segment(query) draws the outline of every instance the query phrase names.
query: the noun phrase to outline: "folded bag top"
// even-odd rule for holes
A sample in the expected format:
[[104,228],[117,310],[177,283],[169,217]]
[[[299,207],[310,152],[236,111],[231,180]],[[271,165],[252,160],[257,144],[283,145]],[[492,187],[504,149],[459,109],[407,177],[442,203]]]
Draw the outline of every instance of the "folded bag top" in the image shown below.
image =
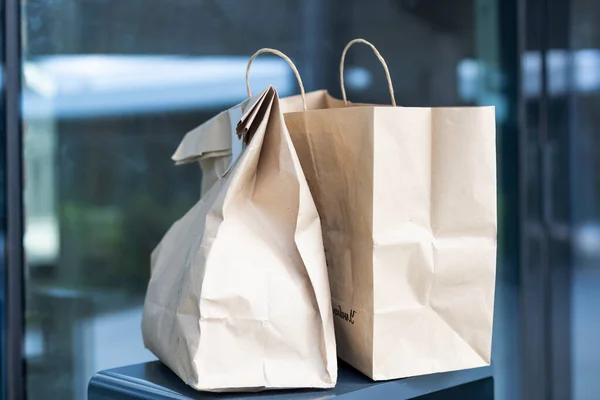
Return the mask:
[[[242,143],[237,136],[237,124],[248,106],[246,101],[237,106],[218,114],[210,120],[188,132],[185,136],[172,157],[177,165],[198,162],[202,171],[201,188],[200,192],[202,196],[221,178],[240,154],[242,147]],[[246,85],[248,97],[252,97],[249,80],[249,75],[252,62],[259,54],[272,53],[284,59],[290,66],[300,86],[301,94],[279,99],[279,108],[282,113],[306,110],[344,107],[344,102],[334,98],[324,90],[320,90],[306,93],[299,74],[293,62],[286,56],[277,50],[265,48],[259,51],[253,55],[247,66],[246,73]]]
[[270,87],[220,115],[227,123],[220,124],[210,120],[198,129],[218,131],[214,135],[229,135],[231,129],[240,134],[247,144],[240,155],[197,203],[171,227],[152,254],[150,279],[144,305],[142,329],[145,346],[188,384],[196,389],[213,391],[256,390],[268,388],[329,388],[335,385],[337,378],[337,363],[330,292],[319,217],[283,118],[276,89]]
[[483,366],[490,363],[495,278],[497,222],[496,193],[495,115],[493,107],[469,107],[429,108],[396,107],[391,77],[385,61],[372,44],[363,39],[356,39],[348,43],[342,54],[340,72],[343,103],[347,103],[343,77],[345,55],[351,45],[358,43],[369,45],[384,66],[393,106],[370,105],[366,104],[286,113],[285,120],[321,218],[332,296],[338,356],[375,380],[396,378]]

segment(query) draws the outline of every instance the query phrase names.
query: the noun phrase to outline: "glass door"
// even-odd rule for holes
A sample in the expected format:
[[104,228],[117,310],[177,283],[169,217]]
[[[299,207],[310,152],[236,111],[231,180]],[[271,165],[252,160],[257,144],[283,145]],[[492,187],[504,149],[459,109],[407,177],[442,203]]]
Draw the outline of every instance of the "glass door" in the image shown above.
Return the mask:
[[[170,224],[197,201],[202,180],[197,165],[173,167],[170,157],[184,133],[223,109],[245,99],[244,73],[248,57],[260,47],[274,47],[288,54],[298,66],[307,90],[324,89],[339,97],[338,65],[341,49],[351,39],[362,36],[376,45],[388,62],[400,106],[496,105],[498,118],[499,202],[500,228],[494,350],[496,398],[516,398],[518,376],[519,282],[518,67],[517,2],[492,0],[409,0],[380,1],[375,8],[371,0],[213,1],[155,0],[91,0],[67,1],[23,0],[21,6],[22,96],[25,227],[24,232],[26,297],[24,351],[27,367],[27,398],[84,399],[88,379],[98,370],[155,359],[142,345],[140,326],[143,297],[149,274],[149,255]],[[357,102],[388,103],[387,85],[377,60],[367,49],[355,49],[347,56],[347,96]],[[297,92],[293,75],[282,60],[266,57],[256,60],[252,75],[253,88],[274,84],[283,97]]]
[[523,155],[523,253],[521,278],[524,286],[530,288],[523,297],[525,361],[527,381],[524,386],[526,396],[553,399],[594,399],[600,389],[597,377],[600,366],[600,353],[594,343],[600,332],[600,327],[597,308],[600,302],[600,210],[598,201],[600,192],[599,168],[600,122],[596,116],[600,97],[600,31],[595,22],[600,15],[600,5],[595,1],[571,0],[567,1],[530,1],[524,9],[528,29],[524,32],[525,52],[522,57],[523,89],[524,98],[522,147]]

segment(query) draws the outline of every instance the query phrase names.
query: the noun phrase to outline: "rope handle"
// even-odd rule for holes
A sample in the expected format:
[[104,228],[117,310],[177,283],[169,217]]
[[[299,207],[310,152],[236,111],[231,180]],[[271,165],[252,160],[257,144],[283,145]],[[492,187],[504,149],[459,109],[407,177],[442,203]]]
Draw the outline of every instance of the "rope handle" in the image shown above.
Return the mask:
[[270,48],[262,48],[253,54],[250,58],[247,65],[246,72],[246,85],[248,97],[252,96],[249,80],[249,76],[251,65],[255,58],[259,55],[265,53],[271,53],[276,55],[282,58],[286,61],[293,71],[295,75],[300,88],[303,104],[304,111],[307,111],[307,106],[304,86],[301,79],[300,75],[295,65],[288,56],[278,50]]
[[381,63],[384,69],[386,77],[391,98],[391,102],[393,106],[397,106],[396,105],[393,86],[388,67],[384,59],[374,45],[366,40],[361,38],[356,38],[358,39],[351,40],[345,47],[342,53],[339,69],[340,71],[340,76],[341,90],[345,106],[348,104],[345,88],[344,79],[344,69],[345,57],[348,50],[353,44],[358,43],[362,43],[368,45],[373,51]]

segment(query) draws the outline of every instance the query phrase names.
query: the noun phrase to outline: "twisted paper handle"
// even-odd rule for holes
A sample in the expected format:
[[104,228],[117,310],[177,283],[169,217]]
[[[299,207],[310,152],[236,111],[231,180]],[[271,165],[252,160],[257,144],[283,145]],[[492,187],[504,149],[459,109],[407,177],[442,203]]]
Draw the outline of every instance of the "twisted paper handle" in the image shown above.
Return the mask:
[[341,89],[344,102],[347,106],[348,103],[345,89],[344,78],[344,67],[345,57],[348,50],[353,44],[358,43],[363,43],[369,46],[373,51],[381,63],[383,67],[385,72],[389,90],[391,97],[392,106],[396,106],[396,104],[393,87],[388,67],[384,59],[374,45],[362,38],[358,38],[349,42],[345,47],[342,54],[339,68],[340,72],[340,77]]
[[283,53],[275,49],[267,48],[262,48],[252,55],[248,62],[246,73],[246,85],[248,96],[250,97],[252,96],[251,91],[249,80],[249,74],[252,63],[257,56],[264,53],[271,53],[276,55],[284,59],[289,65],[293,71],[295,75],[299,85],[301,93],[303,104],[304,111],[308,110],[307,109],[305,91],[300,75],[296,67],[289,57],[288,57]]

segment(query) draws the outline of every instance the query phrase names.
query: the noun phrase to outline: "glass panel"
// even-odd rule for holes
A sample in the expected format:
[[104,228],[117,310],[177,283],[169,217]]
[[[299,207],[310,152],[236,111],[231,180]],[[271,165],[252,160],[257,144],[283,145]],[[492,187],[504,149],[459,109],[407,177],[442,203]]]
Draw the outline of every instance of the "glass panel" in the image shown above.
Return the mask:
[[[298,65],[308,91],[323,88],[339,97],[338,62],[342,47],[353,37],[365,37],[377,46],[389,64],[398,104],[412,106],[492,104],[497,105],[499,142],[517,132],[509,130],[509,122],[515,118],[504,88],[512,75],[502,67],[498,20],[501,12],[498,0],[414,1],[381,2],[376,8],[367,0],[343,1],[295,0],[283,2],[268,1],[110,0],[51,1],[28,0],[23,9],[23,50],[26,190],[27,314],[26,352],[29,398],[83,399],[88,378],[97,370],[154,359],[142,344],[140,328],[142,300],[149,273],[149,255],[170,224],[198,200],[201,177],[196,165],[174,167],[170,157],[184,133],[221,110],[245,99],[244,73],[248,56],[261,47],[274,47],[288,54]],[[498,372],[496,390],[505,395],[514,384],[507,377],[516,358],[511,350],[516,329],[515,281],[516,255],[509,252],[503,235],[500,239],[499,278],[494,357]],[[349,99],[360,102],[389,103],[389,96],[381,66],[367,48],[355,48],[348,54],[346,79]],[[266,56],[258,59],[251,72],[254,89],[273,83],[283,97],[298,92],[293,75],[282,60]],[[513,213],[504,182],[499,192],[500,213]],[[513,165],[500,154],[501,172]],[[503,226],[503,233],[515,228]]]
[[571,24],[570,37],[572,48],[572,68],[573,102],[570,133],[572,145],[572,171],[570,190],[574,231],[574,265],[572,285],[572,376],[573,398],[579,400],[595,399],[600,391],[600,383],[597,372],[600,368],[600,347],[595,344],[600,336],[600,320],[597,307],[600,302],[600,175],[600,120],[598,114],[600,103],[600,28],[597,23],[600,16],[600,3],[592,0],[571,0]]

